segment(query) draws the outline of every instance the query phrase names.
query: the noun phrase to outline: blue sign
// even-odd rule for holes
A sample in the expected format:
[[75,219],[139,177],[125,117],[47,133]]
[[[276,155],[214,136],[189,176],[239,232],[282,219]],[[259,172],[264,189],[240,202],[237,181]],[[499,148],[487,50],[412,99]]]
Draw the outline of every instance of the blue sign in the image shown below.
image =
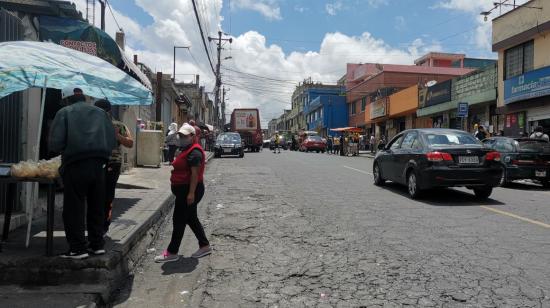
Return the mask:
[[468,103],[466,102],[459,102],[458,104],[457,117],[463,118],[468,117]]
[[506,105],[514,102],[550,95],[550,66],[534,70],[504,81],[504,101]]

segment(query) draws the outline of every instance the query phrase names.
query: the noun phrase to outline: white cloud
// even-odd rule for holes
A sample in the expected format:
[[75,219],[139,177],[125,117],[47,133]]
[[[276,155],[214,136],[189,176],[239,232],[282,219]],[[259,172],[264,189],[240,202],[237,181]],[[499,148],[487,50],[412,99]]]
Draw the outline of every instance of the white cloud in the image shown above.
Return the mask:
[[294,10],[298,12],[303,13],[309,10],[309,8],[297,5],[294,8]]
[[343,5],[341,1],[337,1],[333,3],[328,3],[325,5],[325,9],[328,14],[332,16],[338,15],[337,14],[337,12],[341,10],[343,7]]
[[396,16],[395,19],[395,26],[394,26],[396,30],[401,31],[405,30],[406,28],[406,21],[404,17],[402,16]]
[[439,8],[455,10],[463,11],[467,12],[478,13],[478,14],[482,11],[490,9],[494,6],[493,4],[494,0],[445,0],[447,1],[442,1],[436,4],[433,8]]
[[282,20],[281,11],[277,0],[233,0],[231,3],[231,9],[246,9],[256,11],[263,15],[265,17],[270,20]]
[[[237,107],[259,107],[261,112],[262,125],[266,126],[269,120],[279,116],[285,108],[290,108],[291,94],[298,81],[311,76],[313,80],[328,83],[335,83],[345,72],[347,63],[371,62],[412,64],[413,60],[427,52],[441,50],[441,46],[424,42],[420,39],[413,41],[409,46],[393,47],[366,32],[358,36],[349,36],[338,32],[326,34],[319,47],[300,52],[285,53],[279,45],[267,45],[265,36],[258,32],[250,31],[234,38],[230,51],[227,45],[221,57],[230,56],[234,59],[223,61],[222,79],[226,87],[231,88],[228,93],[227,112]],[[194,15],[191,1],[157,0],[136,0],[136,4],[150,14],[153,19],[152,25],[141,27],[123,14],[115,11],[116,18],[127,33],[127,51],[128,55],[137,54],[140,60],[154,70],[172,74],[172,54],[174,45],[191,45],[191,51],[199,64],[194,61],[186,50],[177,50],[177,74],[200,74],[201,84],[206,86],[207,91],[212,91],[214,84],[214,78],[206,57]],[[211,35],[220,30],[222,0],[208,0],[212,5],[201,8],[205,26]],[[114,37],[116,27],[112,18],[107,16],[107,32]],[[190,81],[192,76],[178,75],[176,79]],[[85,0],[79,0],[78,6],[80,10],[85,9]],[[226,69],[248,73],[256,76],[233,72]],[[213,44],[212,51],[216,52]]]
[[368,0],[369,5],[372,7],[377,8],[383,5],[387,5],[389,4],[389,0]]
[[[452,10],[469,14],[475,19],[474,27],[464,35],[481,51],[482,56],[491,56],[492,34],[492,24],[490,21],[491,18],[497,17],[499,13],[505,13],[513,8],[509,6],[501,6],[491,11],[491,14],[488,16],[489,20],[485,21],[483,16],[480,15],[481,12],[485,12],[495,8],[494,0],[445,0],[437,3],[432,9],[441,9]],[[518,6],[525,3],[529,0],[518,0],[515,2]]]

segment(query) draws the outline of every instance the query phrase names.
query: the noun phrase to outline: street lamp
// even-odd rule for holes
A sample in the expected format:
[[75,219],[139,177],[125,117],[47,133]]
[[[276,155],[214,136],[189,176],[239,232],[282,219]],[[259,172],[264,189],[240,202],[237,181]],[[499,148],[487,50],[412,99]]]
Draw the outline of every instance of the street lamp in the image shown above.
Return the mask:
[[174,46],[173,49],[173,74],[172,79],[175,83],[176,67],[176,49],[188,49],[191,47],[189,46]]

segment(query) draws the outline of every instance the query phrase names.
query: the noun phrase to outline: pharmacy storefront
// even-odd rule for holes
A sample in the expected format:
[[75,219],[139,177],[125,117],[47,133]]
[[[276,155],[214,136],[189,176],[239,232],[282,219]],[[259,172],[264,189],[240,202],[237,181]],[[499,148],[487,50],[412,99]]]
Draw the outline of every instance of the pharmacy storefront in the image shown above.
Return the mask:
[[[546,134],[550,133],[550,66],[534,70],[504,81],[504,102],[507,110],[506,119],[506,127],[511,134],[521,132],[530,134],[536,126],[542,126]],[[515,127],[513,120],[517,117],[517,121],[521,128]],[[510,117],[510,122],[507,121]]]

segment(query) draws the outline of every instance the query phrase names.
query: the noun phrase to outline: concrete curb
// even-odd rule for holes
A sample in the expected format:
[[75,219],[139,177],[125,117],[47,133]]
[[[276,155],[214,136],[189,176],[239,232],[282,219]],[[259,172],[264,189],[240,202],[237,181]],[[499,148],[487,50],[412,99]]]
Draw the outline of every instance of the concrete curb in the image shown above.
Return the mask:
[[[174,204],[174,196],[170,193],[153,209],[145,220],[134,228],[123,238],[118,242],[114,243],[112,248],[106,255],[85,260],[73,262],[65,260],[54,259],[50,257],[39,257],[30,264],[19,264],[8,263],[0,266],[1,288],[0,297],[8,300],[7,296],[14,292],[20,295],[28,294],[28,303],[24,296],[20,297],[21,307],[31,307],[34,302],[38,303],[41,295],[48,296],[56,295],[74,298],[85,296],[84,298],[95,298],[98,304],[108,303],[117,290],[124,284],[129,274],[146,254],[147,250],[157,238],[165,218],[171,211]],[[207,152],[206,162],[208,163],[213,157],[212,152]],[[20,287],[25,285],[34,285],[33,288]],[[63,267],[59,267],[60,262],[63,262]]]

